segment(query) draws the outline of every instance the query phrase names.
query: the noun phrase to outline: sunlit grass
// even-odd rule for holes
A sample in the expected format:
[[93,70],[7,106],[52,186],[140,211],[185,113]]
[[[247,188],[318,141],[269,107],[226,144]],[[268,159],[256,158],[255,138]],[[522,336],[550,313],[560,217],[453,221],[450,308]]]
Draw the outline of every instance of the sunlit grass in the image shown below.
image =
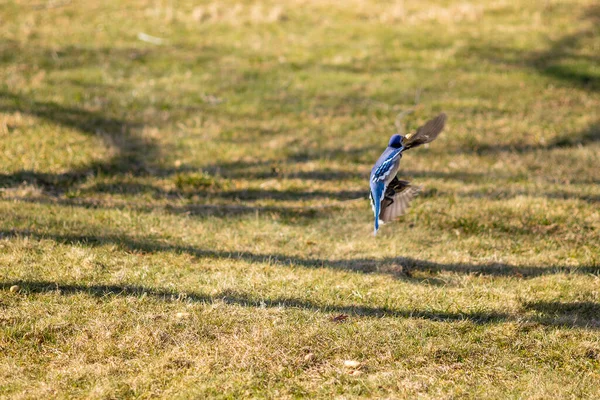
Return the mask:
[[[600,247],[599,8],[592,2],[488,2],[404,1],[173,2],[141,1],[124,2],[11,1],[0,7],[0,395],[9,398],[148,398],[152,397],[383,398],[595,398],[600,396]],[[431,145],[405,153],[400,175],[425,187],[408,214],[373,237],[366,177],[393,131],[397,113],[415,108],[403,121],[410,131],[442,110],[450,116],[446,131]]]

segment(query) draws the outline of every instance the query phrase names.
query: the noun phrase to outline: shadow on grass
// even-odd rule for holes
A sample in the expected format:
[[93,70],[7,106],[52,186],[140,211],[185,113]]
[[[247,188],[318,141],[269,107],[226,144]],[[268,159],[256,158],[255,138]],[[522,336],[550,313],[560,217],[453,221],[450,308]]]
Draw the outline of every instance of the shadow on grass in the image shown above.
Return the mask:
[[[311,300],[288,297],[260,298],[244,293],[228,290],[212,295],[196,292],[184,292],[133,285],[93,284],[71,284],[48,281],[32,281],[17,280],[0,282],[0,290],[7,290],[14,285],[18,285],[21,289],[21,293],[29,295],[34,294],[53,293],[61,295],[73,295],[81,293],[100,298],[129,297],[150,297],[156,300],[172,302],[176,301],[185,302],[195,302],[209,304],[220,302],[230,305],[258,308],[276,308],[283,307],[314,311],[321,313],[346,314],[357,317],[384,318],[407,318],[420,319],[447,323],[465,321],[480,325],[506,322],[535,323],[545,326],[568,327],[579,327],[591,329],[599,329],[600,324],[595,313],[578,314],[575,318],[568,319],[547,315],[540,317],[533,317],[490,311],[449,312],[445,311],[414,309],[400,309],[389,307],[376,307],[361,305],[336,305],[322,304]],[[590,306],[587,302],[586,306],[593,312],[598,310],[599,305],[594,303]]]
[[[448,272],[455,273],[519,278],[525,279],[554,274],[600,274],[600,265],[593,265],[573,267],[567,266],[518,266],[502,263],[475,264],[457,263],[439,263],[407,257],[336,259],[306,258],[281,254],[262,254],[243,251],[220,251],[201,249],[189,245],[162,243],[156,241],[140,240],[124,235],[107,236],[41,233],[22,230],[5,230],[0,232],[0,238],[9,237],[25,237],[39,240],[46,239],[65,244],[95,247],[109,244],[117,246],[123,250],[139,254],[167,252],[186,254],[199,258],[240,260],[252,263],[263,263],[276,265],[284,267],[297,266],[308,268],[326,268],[366,273],[394,273],[401,270],[400,276],[410,277],[410,271],[421,271],[433,273]],[[443,284],[444,281],[433,279],[422,279],[428,283]]]
[[[82,107],[67,106],[54,101],[36,99],[31,96],[5,90],[0,92],[0,111],[31,115],[91,135],[99,136],[116,151],[114,156],[105,161],[92,163],[63,173],[48,173],[24,170],[0,175],[0,187],[16,186],[24,182],[34,183],[49,192],[65,190],[93,175],[118,176],[151,176],[166,177],[192,170],[188,167],[168,168],[160,163],[161,156],[169,151],[160,148],[157,142],[139,133],[148,121],[146,115],[151,106],[147,104],[130,115],[117,110],[89,111]],[[146,49],[124,49],[68,47],[57,49],[26,49],[16,42],[8,41],[0,45],[0,64],[32,64],[42,71],[64,70],[101,65],[111,69],[128,71],[141,66],[148,67],[150,76],[159,72],[152,69],[152,61],[169,61],[190,67],[216,62],[221,55],[218,49],[203,49],[202,56],[183,57],[173,48],[174,53],[165,55]],[[282,160],[247,162],[215,162],[203,168],[207,172],[229,178],[248,179],[291,178],[337,182],[347,180],[366,180],[369,173],[352,171],[350,167],[344,170],[319,169],[311,171],[299,171],[296,164],[316,160],[332,160],[346,163],[363,164],[371,161],[372,147],[356,146],[350,149],[334,148],[304,148],[284,154]],[[209,197],[247,201],[267,199],[278,201],[327,199],[347,200],[366,198],[367,188],[363,191],[333,190],[312,191],[256,189],[246,190],[218,190],[208,193],[198,190],[194,193]],[[568,50],[590,35],[587,28],[578,34],[559,40],[546,54],[530,55],[531,63],[541,69],[557,63],[564,57],[579,57]],[[508,177],[459,171],[447,172],[432,172],[403,169],[402,175],[411,178],[431,178],[476,183],[504,180]],[[147,191],[159,196],[186,196],[183,191],[164,191],[159,188],[137,183],[116,182],[111,184],[99,184],[87,189],[89,193],[137,193]],[[560,138],[539,148],[568,147],[600,141],[600,125],[594,124],[587,131]],[[184,212],[230,215],[257,211],[257,207],[200,205]],[[484,154],[506,151],[526,152],[539,147],[497,146],[483,144],[467,152]],[[70,80],[71,84],[105,97],[112,92],[129,89],[111,86],[92,85],[88,82]],[[357,93],[356,99],[334,96],[323,103],[325,108],[334,107],[338,103],[354,109],[351,101],[368,104],[373,101]],[[563,74],[566,80],[571,79],[587,86],[596,84],[596,77]],[[267,136],[281,131],[250,128],[250,138]],[[587,13],[587,18],[599,18],[600,12],[596,6]],[[289,212],[283,207],[270,207],[267,212]],[[307,215],[315,215],[315,210],[308,210]],[[289,213],[302,213],[297,208]],[[99,203],[90,207],[103,207]],[[278,164],[284,164],[281,172]],[[158,104],[161,108],[169,104]]]
[[523,304],[523,309],[532,310],[547,316],[557,318],[570,318],[576,320],[582,319],[585,320],[594,320],[600,325],[600,304],[593,302],[573,302],[545,301],[538,301],[536,302],[530,302]]
[[[101,137],[107,145],[115,149],[115,155],[105,161],[91,163],[82,167],[61,173],[51,173],[23,170],[10,173],[0,173],[0,187],[14,187],[25,182],[37,185],[47,192],[62,192],[91,176],[100,174],[107,177],[126,176],[141,176],[168,177],[195,169],[185,166],[170,168],[162,167],[159,161],[163,152],[154,140],[140,136],[139,132],[144,125],[140,122],[130,121],[133,117],[126,119],[110,116],[105,113],[88,111],[82,108],[65,106],[55,102],[37,100],[5,91],[0,91],[0,111],[4,112],[28,114],[59,125],[75,129],[86,134]],[[309,200],[323,198],[342,200],[366,198],[368,189],[357,191],[315,191],[255,189],[246,190],[215,190],[210,193],[210,197],[251,201],[265,199],[278,200]],[[281,178],[282,174],[268,160],[255,162],[235,162],[215,163],[204,168],[205,171],[221,175],[227,178],[254,179]],[[306,151],[302,150],[291,154],[283,161],[276,161],[294,169],[298,162],[327,159],[342,160],[354,159],[368,152],[366,147],[347,151],[336,149]],[[117,182],[109,184],[102,184],[85,190],[96,193],[125,193],[151,191],[158,195],[177,196],[185,195],[182,190],[166,192],[150,185],[127,182]],[[289,178],[335,181],[350,179],[367,179],[367,174],[349,171],[316,170],[291,172],[282,177]],[[479,179],[466,173],[428,173],[410,170],[408,174],[415,176],[436,176],[442,178],[464,180]],[[191,194],[205,194],[199,189]]]
[[[325,181],[333,181],[356,180],[368,181],[369,172],[325,169],[310,171],[297,171],[297,163],[295,154],[285,159],[265,161],[264,160],[216,163],[201,168],[212,175],[217,175],[227,179],[251,179],[255,180],[280,178]],[[430,178],[473,183],[480,182],[487,182],[496,179],[489,174],[460,171],[445,172],[437,171],[426,171],[410,169],[409,162],[403,162],[399,173],[404,177],[411,178]],[[328,152],[320,154],[316,154],[310,157],[310,161],[326,159]],[[342,158],[335,158],[344,164],[347,160]],[[365,153],[369,150],[365,149]]]
[[[548,199],[569,200],[578,200],[590,203],[600,203],[600,195],[580,193],[571,192],[566,190],[549,190],[543,191],[532,189],[527,190],[523,189],[509,190],[508,189],[502,190],[498,189],[488,190],[474,190],[464,193],[457,194],[458,196],[478,199],[503,200],[516,198],[521,196],[534,197],[544,197]],[[424,195],[427,197],[432,197],[436,195],[444,195],[449,196],[452,194],[442,192],[435,190],[431,194],[425,191]]]
[[[266,199],[280,201],[303,201],[319,199],[347,200],[368,199],[368,190],[342,190],[338,191],[318,190],[301,190],[297,189],[281,190],[251,188],[235,190],[223,189],[209,187],[203,188],[184,185],[178,189],[166,189],[150,184],[134,182],[113,182],[111,183],[98,183],[80,191],[81,193],[94,194],[98,193],[117,194],[151,194],[156,198],[171,198],[175,199],[196,197],[211,199],[241,200],[248,202]],[[74,204],[62,199],[63,204]],[[302,212],[302,207],[296,207],[297,211]],[[197,205],[201,208],[207,206],[208,205]],[[83,200],[80,205],[86,204]],[[224,204],[223,208],[228,209]]]
[[133,132],[142,125],[107,116],[102,113],[88,111],[81,108],[67,107],[54,102],[38,101],[8,92],[0,92],[0,112],[17,112],[34,116],[50,121],[59,125],[72,128],[89,135],[99,136],[111,147],[116,148],[116,155],[105,162],[96,162],[77,169],[58,174],[36,172],[23,170],[9,174],[0,174],[0,186],[7,186],[19,184],[25,181],[37,184],[49,189],[71,185],[85,178],[91,174],[101,173],[108,175],[113,175],[121,173],[130,173],[136,175],[146,175],[150,172],[148,160],[155,159],[160,155],[159,149],[152,141],[142,138]]
[[589,55],[582,54],[579,50],[591,46],[585,41],[598,39],[600,20],[600,6],[594,5],[585,8],[580,19],[580,28],[573,33],[567,34],[556,40],[550,41],[546,50],[535,52],[527,52],[512,48],[489,45],[472,47],[467,55],[476,54],[477,57],[502,65],[530,68],[541,74],[565,83],[573,87],[591,91],[600,91],[600,73],[598,73],[597,66],[600,62],[600,53],[596,52]]
[[[60,191],[81,181],[92,175],[102,174],[108,176],[124,175],[143,176],[165,176],[188,169],[184,167],[174,169],[164,168],[159,162],[163,152],[155,140],[141,135],[144,125],[166,122],[158,110],[169,109],[174,116],[195,111],[171,102],[152,103],[142,99],[141,109],[124,109],[120,107],[104,105],[101,111],[90,111],[83,106],[69,106],[55,101],[36,98],[36,92],[24,94],[3,89],[0,93],[0,112],[26,114],[65,127],[74,129],[84,134],[101,138],[107,146],[113,149],[115,154],[105,161],[95,162],[61,173],[49,173],[26,170],[0,174],[0,187],[10,187],[26,182],[36,184],[49,191]],[[65,71],[80,68],[112,68],[122,74],[146,64],[149,60],[166,59],[168,55],[135,48],[91,48],[72,46],[57,49],[31,48],[14,41],[0,42],[0,64],[27,65],[30,70],[23,73]],[[133,88],[83,82],[62,78],[53,89],[68,96],[98,98],[104,101],[115,97],[114,92],[128,91]],[[191,60],[186,59],[185,63],[197,65],[210,61],[219,54],[215,49],[203,49],[204,56],[199,55]],[[74,86],[80,87],[74,94],[68,91]],[[85,95],[80,94],[83,87]]]
[[579,132],[571,133],[556,138],[544,144],[500,144],[478,143],[472,146],[468,150],[462,149],[457,153],[474,153],[480,155],[494,155],[500,153],[516,153],[521,154],[544,150],[550,150],[562,148],[570,148],[592,144],[600,142],[600,120],[590,125],[585,129]]
[[571,302],[549,301],[536,301],[532,302],[528,302],[522,305],[524,310],[535,311],[538,315],[537,319],[541,321],[552,321],[556,324],[567,326],[589,327],[591,328],[600,329],[600,304],[595,302]]
[[[93,175],[114,176],[151,176],[166,177],[193,170],[186,166],[174,168],[165,167],[160,161],[163,155],[169,153],[169,149],[161,149],[156,141],[141,134],[144,126],[161,122],[147,115],[157,114],[156,108],[166,107],[172,115],[169,120],[175,120],[182,115],[173,109],[185,109],[175,104],[153,104],[141,102],[140,109],[124,110],[103,106],[102,111],[91,111],[82,106],[69,106],[53,100],[43,99],[35,94],[22,93],[5,89],[0,91],[0,111],[30,115],[86,134],[100,137],[107,145],[115,150],[115,155],[104,161],[94,162],[66,172],[52,173],[24,170],[8,173],[0,173],[0,187],[14,187],[25,182],[37,185],[47,192],[64,192]],[[71,47],[52,49],[38,48],[25,48],[17,42],[0,43],[0,64],[27,64],[45,72],[60,71],[101,66],[107,68],[126,72],[142,66],[149,69],[150,76],[158,71],[152,70],[152,61],[165,61],[169,56],[146,49],[126,48],[122,49]],[[307,180],[340,181],[351,179],[367,179],[369,174],[350,170],[335,170],[319,169],[311,171],[299,171],[296,164],[316,160],[329,160],[362,164],[370,161],[373,148],[362,146],[346,149],[334,147],[327,148],[301,148],[283,151],[283,159],[278,161],[237,162],[218,162],[207,165],[204,170],[210,173],[240,179],[294,178]],[[210,196],[250,201],[262,199],[289,200],[326,198],[344,200],[366,197],[368,191],[303,191],[293,190],[279,191],[255,189],[242,191],[216,191]],[[114,92],[129,90],[133,88],[90,83],[79,79],[61,82],[64,86],[76,87],[78,96],[83,88],[89,95],[105,99],[114,99]],[[101,193],[126,193],[149,190],[159,195],[185,196],[181,191],[163,193],[159,189],[146,187],[142,184],[115,183],[107,185],[101,184],[86,190]],[[174,49],[166,50],[173,52],[171,62],[181,64],[191,68],[218,60],[221,55],[218,49],[209,49],[195,58],[184,57]],[[482,177],[459,172],[449,173],[432,173],[409,171],[410,176],[423,176],[462,180],[476,180]],[[252,138],[266,136],[277,131],[271,131],[249,127]],[[287,170],[282,173],[272,164],[285,164]],[[336,98],[332,100],[347,104],[346,99]],[[163,96],[169,99],[177,96]]]
[[[81,207],[87,209],[102,209],[133,210],[144,213],[161,212],[177,215],[179,214],[203,218],[213,216],[225,218],[246,215],[264,216],[264,215],[281,217],[291,222],[298,222],[318,218],[324,218],[341,209],[339,205],[315,206],[257,206],[242,204],[203,204],[173,205],[169,204],[161,205],[148,205],[143,203],[119,202],[111,201],[109,205],[102,201],[62,198],[25,198],[4,196],[2,200],[9,200],[28,203],[66,206],[71,207]],[[364,196],[365,202],[369,201]]]
[[594,70],[600,62],[600,56],[598,52],[589,57],[577,54],[576,49],[585,45],[583,42],[587,39],[597,38],[600,31],[598,27],[600,23],[600,5],[595,5],[586,8],[582,16],[582,20],[591,23],[591,27],[579,29],[577,32],[567,35],[552,43],[551,47],[546,51],[541,53],[533,54],[529,57],[529,64],[545,75],[568,82],[574,85],[587,89],[595,91],[600,90],[600,74]]
[[480,324],[505,321],[509,318],[507,314],[491,312],[477,312],[455,313],[440,311],[408,310],[399,310],[387,307],[374,307],[355,305],[321,305],[310,300],[286,298],[263,299],[246,294],[228,290],[214,295],[209,295],[196,292],[178,292],[170,290],[149,288],[141,286],[129,285],[99,285],[65,284],[48,281],[20,281],[0,282],[0,290],[7,290],[14,285],[21,287],[22,292],[32,294],[53,292],[65,295],[84,293],[92,296],[104,298],[108,296],[132,296],[136,297],[147,296],[164,301],[185,301],[205,303],[209,304],[217,301],[221,301],[227,304],[249,307],[287,307],[303,309],[325,313],[338,313],[351,314],[357,316],[376,317],[418,318],[446,322],[466,320]]

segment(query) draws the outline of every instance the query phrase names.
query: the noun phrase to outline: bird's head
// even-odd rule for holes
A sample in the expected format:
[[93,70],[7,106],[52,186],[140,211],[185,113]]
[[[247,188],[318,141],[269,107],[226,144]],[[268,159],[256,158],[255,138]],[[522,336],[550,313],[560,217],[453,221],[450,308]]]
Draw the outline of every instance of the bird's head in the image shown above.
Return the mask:
[[394,148],[398,148],[402,147],[404,137],[398,134],[395,134],[390,137],[390,138],[388,146]]

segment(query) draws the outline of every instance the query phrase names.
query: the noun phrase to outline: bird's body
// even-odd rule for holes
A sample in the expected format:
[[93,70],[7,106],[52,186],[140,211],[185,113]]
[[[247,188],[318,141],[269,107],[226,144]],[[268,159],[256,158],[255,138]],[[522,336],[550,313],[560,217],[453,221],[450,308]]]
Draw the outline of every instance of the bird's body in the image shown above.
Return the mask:
[[370,173],[370,197],[374,215],[374,234],[378,231],[379,225],[393,220],[398,217],[405,214],[410,202],[420,191],[421,187],[412,186],[409,182],[400,180],[396,177],[399,167],[403,152],[410,148],[433,141],[439,134],[444,126],[446,118],[445,113],[440,115],[419,128],[416,133],[406,138],[397,134],[391,137],[387,147],[376,162]]
[[[403,147],[400,143],[397,147],[392,147],[394,136],[390,140],[390,144],[385,150],[379,158],[372,169],[370,176],[371,203],[375,217],[375,234],[379,228],[379,224],[385,222],[381,220],[381,207],[385,194],[386,190],[390,183],[396,176],[397,171],[399,170],[400,160],[402,156]],[[401,144],[401,139],[400,135],[394,135],[398,136]]]

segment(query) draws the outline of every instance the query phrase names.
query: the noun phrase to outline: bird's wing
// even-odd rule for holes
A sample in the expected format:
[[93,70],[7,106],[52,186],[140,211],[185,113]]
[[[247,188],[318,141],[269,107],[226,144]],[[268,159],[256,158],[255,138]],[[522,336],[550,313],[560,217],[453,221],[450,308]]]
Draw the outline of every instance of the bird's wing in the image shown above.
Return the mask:
[[396,164],[401,157],[401,154],[404,148],[398,148],[391,152],[385,159],[381,160],[379,164],[374,170],[371,176],[371,180],[373,183],[381,181],[385,181],[389,174],[393,171]]
[[389,222],[400,216],[404,215],[406,212],[412,199],[420,192],[422,188],[418,186],[412,186],[408,181],[399,180],[396,176],[387,187],[384,198],[381,203],[380,218],[383,222]]
[[408,135],[404,138],[404,147],[407,149],[415,147],[427,143],[429,143],[437,138],[444,128],[447,118],[446,113],[441,113],[436,117],[430,120],[422,126],[418,128],[414,134]]

